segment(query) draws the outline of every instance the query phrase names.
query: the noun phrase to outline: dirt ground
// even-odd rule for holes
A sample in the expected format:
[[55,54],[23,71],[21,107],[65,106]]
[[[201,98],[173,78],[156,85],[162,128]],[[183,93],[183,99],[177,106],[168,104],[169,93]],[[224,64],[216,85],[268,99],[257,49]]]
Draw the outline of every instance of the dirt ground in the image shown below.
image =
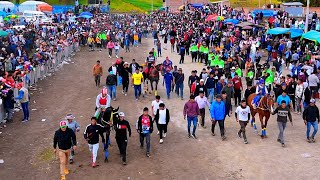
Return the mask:
[[[140,149],[138,137],[134,125],[137,118],[142,112],[143,107],[147,106],[151,109],[151,102],[154,97],[150,95],[136,103],[133,96],[133,89],[131,88],[127,97],[123,96],[119,87],[117,92],[118,100],[112,102],[112,106],[119,107],[121,111],[125,112],[133,130],[133,136],[129,139],[128,150],[128,166],[122,166],[119,156],[119,152],[112,133],[112,146],[109,151],[110,155],[109,163],[103,163],[103,152],[100,145],[98,160],[99,167],[94,169],[90,167],[90,154],[82,134],[85,126],[90,123],[89,119],[93,115],[96,95],[101,91],[94,86],[91,69],[96,60],[101,60],[105,71],[115,59],[108,59],[107,51],[99,52],[88,52],[88,48],[84,48],[71,60],[75,63],[66,65],[52,76],[39,83],[36,91],[31,91],[31,109],[36,109],[31,112],[31,121],[24,124],[20,122],[22,111],[15,114],[15,122],[2,131],[0,138],[0,159],[4,159],[4,164],[0,164],[0,179],[16,180],[20,179],[29,180],[48,180],[59,179],[59,164],[53,153],[52,142],[53,134],[58,128],[59,121],[68,113],[73,113],[81,126],[81,133],[77,133],[78,147],[74,165],[69,165],[71,172],[66,178],[68,179],[173,179],[270,179],[319,179],[318,168],[320,166],[319,143],[307,144],[305,137],[305,127],[300,116],[294,114],[294,127],[288,124],[285,134],[287,147],[283,148],[276,142],[278,130],[274,115],[270,120],[267,129],[268,138],[263,140],[255,134],[251,127],[246,128],[249,144],[244,144],[242,140],[237,137],[236,133],[239,127],[233,116],[226,119],[226,130],[227,140],[222,142],[219,136],[211,137],[208,110],[206,119],[207,129],[197,128],[198,139],[189,139],[187,135],[186,122],[183,118],[182,109],[189,96],[187,87],[185,83],[185,100],[178,99],[174,93],[171,100],[163,99],[171,113],[171,123],[169,124],[168,135],[163,144],[159,145],[159,138],[154,131],[151,141],[151,158],[146,158],[144,149]],[[152,40],[143,40],[143,45],[137,48],[133,48],[131,53],[120,52],[126,62],[134,58],[140,63],[144,60],[152,46]],[[162,62],[165,56],[169,56],[178,67],[182,67],[187,78],[192,70],[197,69],[199,73],[203,66],[199,64],[191,64],[191,58],[187,56],[184,65],[178,65],[179,57],[176,53],[172,54],[169,50],[164,50],[162,58],[158,58],[158,62]],[[159,83],[161,97],[165,97],[164,87]],[[216,133],[219,134],[218,127]]]

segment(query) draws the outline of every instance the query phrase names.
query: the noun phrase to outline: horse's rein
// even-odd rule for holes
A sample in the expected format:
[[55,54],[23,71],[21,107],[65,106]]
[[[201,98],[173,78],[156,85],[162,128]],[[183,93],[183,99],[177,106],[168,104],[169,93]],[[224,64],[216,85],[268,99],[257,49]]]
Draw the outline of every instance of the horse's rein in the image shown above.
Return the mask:
[[268,97],[267,100],[267,105],[266,105],[263,101],[262,103],[263,109],[262,107],[258,107],[258,109],[260,109],[264,111],[270,111],[271,113],[271,108],[270,108],[267,106],[268,105],[269,99]]

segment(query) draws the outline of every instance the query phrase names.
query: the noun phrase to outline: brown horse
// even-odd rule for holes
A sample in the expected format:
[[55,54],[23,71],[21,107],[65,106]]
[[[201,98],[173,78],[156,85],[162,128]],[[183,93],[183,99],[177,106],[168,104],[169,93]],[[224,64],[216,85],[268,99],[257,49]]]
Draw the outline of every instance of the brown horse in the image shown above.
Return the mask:
[[274,104],[273,96],[269,95],[268,95],[261,97],[261,98],[258,105],[256,109],[254,109],[251,103],[253,99],[258,95],[256,94],[251,94],[248,98],[247,102],[251,110],[252,119],[251,122],[251,127],[252,125],[257,133],[257,129],[255,121],[255,116],[258,112],[261,125],[262,132],[261,133],[261,138],[267,137],[266,133],[266,129],[268,121],[270,117],[271,112],[275,111],[274,110],[273,106]]
[[[151,68],[145,71],[147,71],[146,77],[146,81],[147,91],[149,90],[148,85],[149,84],[148,81],[150,81],[151,89],[152,90],[149,92],[151,95],[151,91],[155,93],[155,96],[158,95],[157,90],[158,85],[160,78],[160,71],[162,76],[162,72],[163,66],[162,64],[157,64],[159,65],[151,66]],[[154,86],[154,81],[155,83],[155,89]]]

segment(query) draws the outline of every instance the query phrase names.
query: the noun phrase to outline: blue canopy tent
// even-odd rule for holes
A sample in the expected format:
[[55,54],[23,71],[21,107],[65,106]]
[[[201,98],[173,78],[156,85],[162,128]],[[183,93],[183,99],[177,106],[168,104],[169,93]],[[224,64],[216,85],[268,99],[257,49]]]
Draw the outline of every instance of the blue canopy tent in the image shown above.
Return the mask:
[[301,36],[303,34],[303,30],[302,29],[288,28],[284,28],[276,27],[278,28],[269,29],[267,32],[267,34],[275,35],[286,34],[290,34],[290,38],[295,38]]
[[94,15],[89,12],[83,12],[78,15],[80,16],[91,16],[92,17]]
[[89,19],[93,17],[94,16],[84,15],[80,15],[76,18],[82,18]]
[[289,28],[285,28],[275,27],[277,28],[269,29],[267,32],[267,34],[276,35],[285,34],[291,31],[290,30]]
[[302,36],[302,34],[305,32],[301,29],[291,28],[290,31],[290,37],[292,38],[296,38]]
[[262,12],[263,13],[263,17],[271,17],[277,14],[277,11],[271,10],[266,10],[268,9],[263,10],[259,9],[255,9],[252,13],[254,17],[255,15],[256,14]]
[[303,34],[301,38],[303,39],[307,39],[313,41],[315,41],[316,44],[319,44],[320,42],[320,32],[312,30],[313,31],[309,31],[309,32]]
[[195,4],[191,4],[191,7],[196,8],[203,8],[203,5],[202,4],[198,4],[194,3]]
[[224,23],[229,23],[238,24],[239,22],[239,20],[233,19],[226,19],[225,18]]

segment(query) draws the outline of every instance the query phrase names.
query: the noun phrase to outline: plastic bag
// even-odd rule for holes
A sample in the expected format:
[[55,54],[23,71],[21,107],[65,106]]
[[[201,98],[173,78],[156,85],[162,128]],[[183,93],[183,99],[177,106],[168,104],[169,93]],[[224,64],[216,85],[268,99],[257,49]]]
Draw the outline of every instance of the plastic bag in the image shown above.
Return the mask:
[[122,77],[120,76],[118,76],[118,86],[122,85]]

